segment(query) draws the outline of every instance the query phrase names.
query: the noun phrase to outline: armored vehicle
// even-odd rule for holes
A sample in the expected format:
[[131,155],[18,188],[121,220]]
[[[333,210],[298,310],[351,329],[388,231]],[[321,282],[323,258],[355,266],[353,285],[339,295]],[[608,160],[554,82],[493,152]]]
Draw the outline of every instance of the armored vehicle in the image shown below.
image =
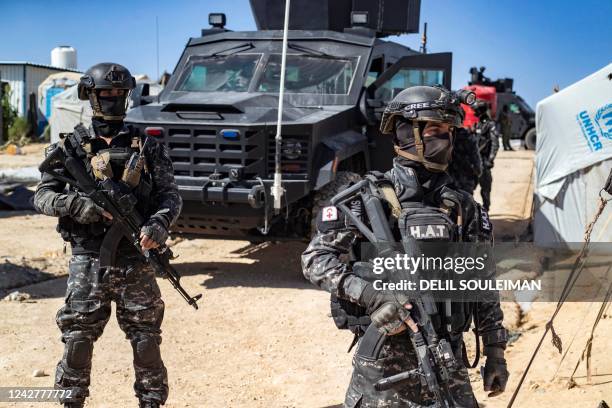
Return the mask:
[[478,97],[479,90],[485,87],[494,89],[496,101],[496,108],[494,112],[495,120],[499,122],[499,117],[503,110],[504,106],[507,106],[510,116],[512,139],[520,139],[524,141],[524,146],[528,149],[535,150],[536,142],[535,113],[531,107],[513,90],[513,78],[501,78],[496,80],[492,80],[484,75],[485,67],[475,68],[477,67],[470,68],[471,80],[467,88],[475,92]]
[[275,170],[275,132],[277,120],[285,1],[281,0],[250,0],[258,31],[236,32],[227,30],[224,14],[210,14],[211,28],[202,30],[201,36],[189,40],[165,89],[156,97],[147,96],[144,88],[134,96],[136,107],[129,112],[127,121],[147,134],[160,137],[167,146],[175,168],[175,174],[184,202],[183,213],[175,228],[178,233],[256,240],[309,238],[313,219],[345,180],[373,169],[384,171],[391,167],[393,154],[391,138],[378,132],[380,117],[386,105],[398,92],[410,86],[440,84],[450,88],[452,53],[424,54],[383,38],[393,35],[419,32],[420,0],[295,0],[291,2],[287,48],[282,135],[281,162],[283,195],[281,210],[273,210],[271,192]]

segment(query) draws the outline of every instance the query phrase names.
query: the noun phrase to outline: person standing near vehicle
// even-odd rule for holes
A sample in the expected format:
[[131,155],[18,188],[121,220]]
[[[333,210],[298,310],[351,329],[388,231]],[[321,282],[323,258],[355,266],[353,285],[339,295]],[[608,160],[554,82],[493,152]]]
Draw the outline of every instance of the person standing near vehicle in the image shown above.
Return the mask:
[[[364,238],[336,206],[323,208],[317,220],[317,231],[302,257],[303,274],[315,285],[331,293],[332,299],[332,315],[338,328],[350,329],[359,341],[358,349],[353,359],[353,373],[343,405],[348,408],[393,407],[408,407],[413,408],[437,406],[434,395],[424,386],[418,375],[408,378],[386,390],[379,389],[374,385],[381,379],[419,369],[416,353],[409,334],[413,324],[404,315],[411,309],[410,300],[399,291],[377,290],[366,276],[370,262],[355,262],[355,255],[361,251]],[[393,187],[396,204],[389,212],[397,211],[407,215],[411,209],[419,208],[423,215],[419,220],[444,219],[454,231],[460,221],[463,226],[461,240],[468,242],[491,242],[492,228],[486,213],[469,195],[452,189],[453,181],[446,172],[452,154],[454,128],[462,125],[463,112],[457,97],[442,87],[416,86],[407,89],[398,94],[385,110],[381,122],[381,132],[393,135],[396,154],[392,169],[385,174],[373,173],[369,175]],[[463,332],[473,318],[478,321],[478,333],[482,338],[487,359],[483,372],[484,389],[502,393],[509,378],[504,353],[508,336],[502,325],[503,315],[498,300],[480,303],[475,308],[453,303],[452,315],[444,315],[446,324],[439,324],[436,328],[438,335],[450,343],[458,365],[450,369],[449,390],[457,405],[466,408],[477,408],[477,404],[462,357]],[[371,321],[377,329],[387,332],[378,359],[366,358],[361,351],[365,332]],[[451,221],[441,214],[442,196],[449,194],[461,202],[460,210],[449,215]],[[389,221],[394,235],[401,235],[397,219],[402,219],[401,215],[393,222]],[[390,304],[397,313],[387,313]]]
[[[111,257],[116,261],[109,267],[101,267],[101,255],[106,235],[112,224],[111,215],[75,186],[67,184],[44,172],[34,197],[34,206],[42,214],[59,217],[58,230],[64,240],[70,243],[72,250],[65,303],[57,313],[56,322],[62,333],[64,353],[56,368],[55,385],[57,389],[71,391],[59,400],[68,408],[82,408],[89,392],[91,365],[94,342],[100,337],[111,315],[111,300],[117,303],[116,315],[120,326],[132,344],[135,375],[134,389],[141,408],[156,408],[165,403],[168,393],[167,372],[160,355],[161,327],[165,307],[152,268],[148,266],[144,257],[126,238],[117,238],[116,251]],[[109,178],[125,185],[136,199],[135,207],[147,220],[142,227],[139,244],[143,251],[163,246],[168,237],[170,227],[177,219],[181,210],[182,202],[173,174],[173,167],[164,144],[155,143],[143,149],[143,141],[137,130],[124,124],[129,93],[135,86],[135,79],[125,67],[114,63],[100,63],[92,67],[82,76],[78,85],[78,95],[81,100],[89,100],[93,110],[92,127],[90,131],[78,124],[73,135],[81,142],[74,158],[82,161],[92,179],[102,180]],[[144,166],[126,183],[122,175],[135,154],[144,156]],[[63,176],[67,171],[61,167],[55,170]],[[51,145],[46,152],[51,152],[58,145]]]
[[512,132],[511,127],[511,119],[509,110],[508,105],[504,105],[501,114],[499,118],[500,128],[502,136],[502,142],[504,151],[514,151],[510,144],[511,136]]
[[491,203],[492,175],[492,170],[495,158],[499,149],[499,134],[497,130],[496,124],[491,118],[489,112],[489,106],[487,102],[483,101],[477,101],[473,108],[475,115],[479,118],[474,128],[474,131],[478,140],[480,153],[483,166],[481,175],[479,179],[479,183],[481,188],[481,194],[484,210],[489,211]]

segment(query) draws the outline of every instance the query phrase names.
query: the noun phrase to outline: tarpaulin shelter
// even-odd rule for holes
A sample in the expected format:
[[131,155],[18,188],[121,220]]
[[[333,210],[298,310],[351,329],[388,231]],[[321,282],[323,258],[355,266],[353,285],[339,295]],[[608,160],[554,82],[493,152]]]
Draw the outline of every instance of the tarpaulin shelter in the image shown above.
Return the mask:
[[[536,245],[546,247],[563,247],[576,248],[583,239],[585,227],[592,219],[596,210],[599,191],[603,187],[612,167],[612,63],[604,68],[539,102],[536,109],[537,142],[536,153],[536,171],[534,227],[534,240]],[[608,205],[595,227],[590,239],[595,242],[612,242],[612,212]]]
[[38,87],[38,107],[48,120],[52,113],[52,97],[77,84],[82,74],[78,72],[73,72],[67,71],[65,72],[60,72],[49,75]]
[[74,128],[77,124],[82,123],[87,127],[91,124],[92,110],[89,101],[78,100],[78,86],[72,86],[63,92],[52,97],[52,112],[50,120],[51,134],[50,138],[52,143],[59,141],[59,134],[72,132]]

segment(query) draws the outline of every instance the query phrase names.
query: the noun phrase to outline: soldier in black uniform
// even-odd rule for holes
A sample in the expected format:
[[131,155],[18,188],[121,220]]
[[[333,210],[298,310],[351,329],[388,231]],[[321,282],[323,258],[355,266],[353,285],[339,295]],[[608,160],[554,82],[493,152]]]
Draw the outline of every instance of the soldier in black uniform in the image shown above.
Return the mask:
[[477,185],[482,172],[482,160],[480,155],[478,141],[475,136],[465,128],[459,128],[455,130],[453,149],[453,156],[448,170],[449,174],[455,182],[455,187],[472,195]]
[[479,181],[481,189],[481,194],[484,210],[489,211],[491,200],[490,198],[492,185],[492,170],[495,158],[499,149],[499,133],[495,122],[490,118],[488,102],[482,101],[478,101],[473,108],[475,113],[479,120],[474,129],[475,134],[478,139],[480,154],[482,159],[483,169]]
[[[66,407],[76,408],[83,407],[85,399],[89,394],[91,363],[94,343],[100,336],[111,315],[111,300],[116,302],[118,323],[133,347],[135,378],[134,389],[142,408],[154,408],[165,403],[168,393],[167,372],[160,355],[161,327],[165,307],[153,271],[146,263],[144,257],[124,238],[119,243],[114,258],[116,263],[110,268],[100,268],[100,251],[111,224],[111,216],[75,187],[57,180],[45,173],[36,191],[34,203],[37,210],[46,215],[59,217],[58,229],[63,239],[70,243],[72,250],[65,303],[57,314],[56,320],[65,343],[64,354],[57,366],[55,384],[58,389],[71,390],[70,399],[62,400]],[[174,178],[172,165],[165,146],[160,143],[147,144],[145,151],[141,151],[142,139],[135,129],[123,124],[129,93],[135,86],[135,80],[124,66],[112,63],[101,63],[90,68],[80,80],[78,87],[79,99],[90,101],[93,111],[92,127],[89,131],[81,125],[74,128],[81,138],[84,154],[82,159],[91,175],[99,179],[110,178],[117,181],[121,179],[126,163],[134,153],[144,154],[144,168],[130,179],[132,193],[139,199],[136,207],[147,220],[142,228],[140,246],[145,250],[163,245],[168,237],[168,231],[179,215],[182,204]],[[64,174],[64,170],[59,168],[58,173]]]
[[[371,282],[360,272],[364,262],[353,262],[364,240],[361,235],[335,207],[328,207],[322,211],[317,224],[318,231],[302,256],[303,274],[315,285],[332,293],[332,316],[344,311],[348,319],[341,319],[358,336],[362,335],[369,316],[376,316],[374,323],[378,329],[392,327],[400,330],[387,331],[387,336],[378,359],[372,360],[361,355],[359,346],[353,360],[354,371],[345,399],[345,407],[405,407],[412,408],[433,406],[435,399],[417,376],[393,386],[390,390],[380,391],[373,386],[381,378],[412,370],[418,366],[415,351],[407,334],[405,313],[383,313],[385,306],[391,304],[399,311],[411,307],[399,299],[397,292],[376,290]],[[417,207],[440,209],[442,192],[451,193],[461,201],[461,214],[454,212],[453,219],[457,222],[460,215],[463,220],[462,240],[468,242],[491,242],[492,228],[486,213],[469,195],[449,189],[453,181],[445,172],[452,155],[453,128],[461,126],[463,113],[457,98],[443,88],[418,86],[404,90],[386,108],[381,125],[382,133],[393,133],[396,154],[392,169],[380,177],[391,182],[401,209]],[[450,342],[457,361],[462,361],[462,332],[468,329],[472,319],[478,322],[477,331],[484,344],[484,353],[487,357],[483,378],[485,390],[499,392],[505,390],[508,374],[504,353],[508,336],[502,325],[503,315],[498,300],[478,303],[452,303],[452,328],[449,333],[446,324],[437,326],[438,335]],[[463,407],[477,407],[465,366],[461,365],[451,376],[449,388],[457,405]],[[395,222],[392,227],[397,236],[399,223]],[[367,316],[355,316],[360,309]]]
[[504,151],[514,151],[510,144],[511,134],[512,133],[511,126],[512,122],[510,116],[510,112],[507,104],[503,106],[502,111],[499,117],[499,122],[501,130],[502,138],[502,142]]

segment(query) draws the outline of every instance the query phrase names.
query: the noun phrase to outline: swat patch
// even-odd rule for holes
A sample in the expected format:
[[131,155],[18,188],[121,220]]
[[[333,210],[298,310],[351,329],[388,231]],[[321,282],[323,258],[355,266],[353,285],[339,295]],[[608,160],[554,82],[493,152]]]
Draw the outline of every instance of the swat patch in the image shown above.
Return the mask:
[[322,218],[320,219],[324,222],[337,221],[338,219],[338,211],[336,207],[334,206],[327,206],[329,207],[324,207],[321,212]]
[[450,233],[449,229],[447,225],[439,224],[428,224],[426,225],[414,225],[408,226],[408,232],[410,236],[416,239],[422,240],[431,239],[450,240]]

